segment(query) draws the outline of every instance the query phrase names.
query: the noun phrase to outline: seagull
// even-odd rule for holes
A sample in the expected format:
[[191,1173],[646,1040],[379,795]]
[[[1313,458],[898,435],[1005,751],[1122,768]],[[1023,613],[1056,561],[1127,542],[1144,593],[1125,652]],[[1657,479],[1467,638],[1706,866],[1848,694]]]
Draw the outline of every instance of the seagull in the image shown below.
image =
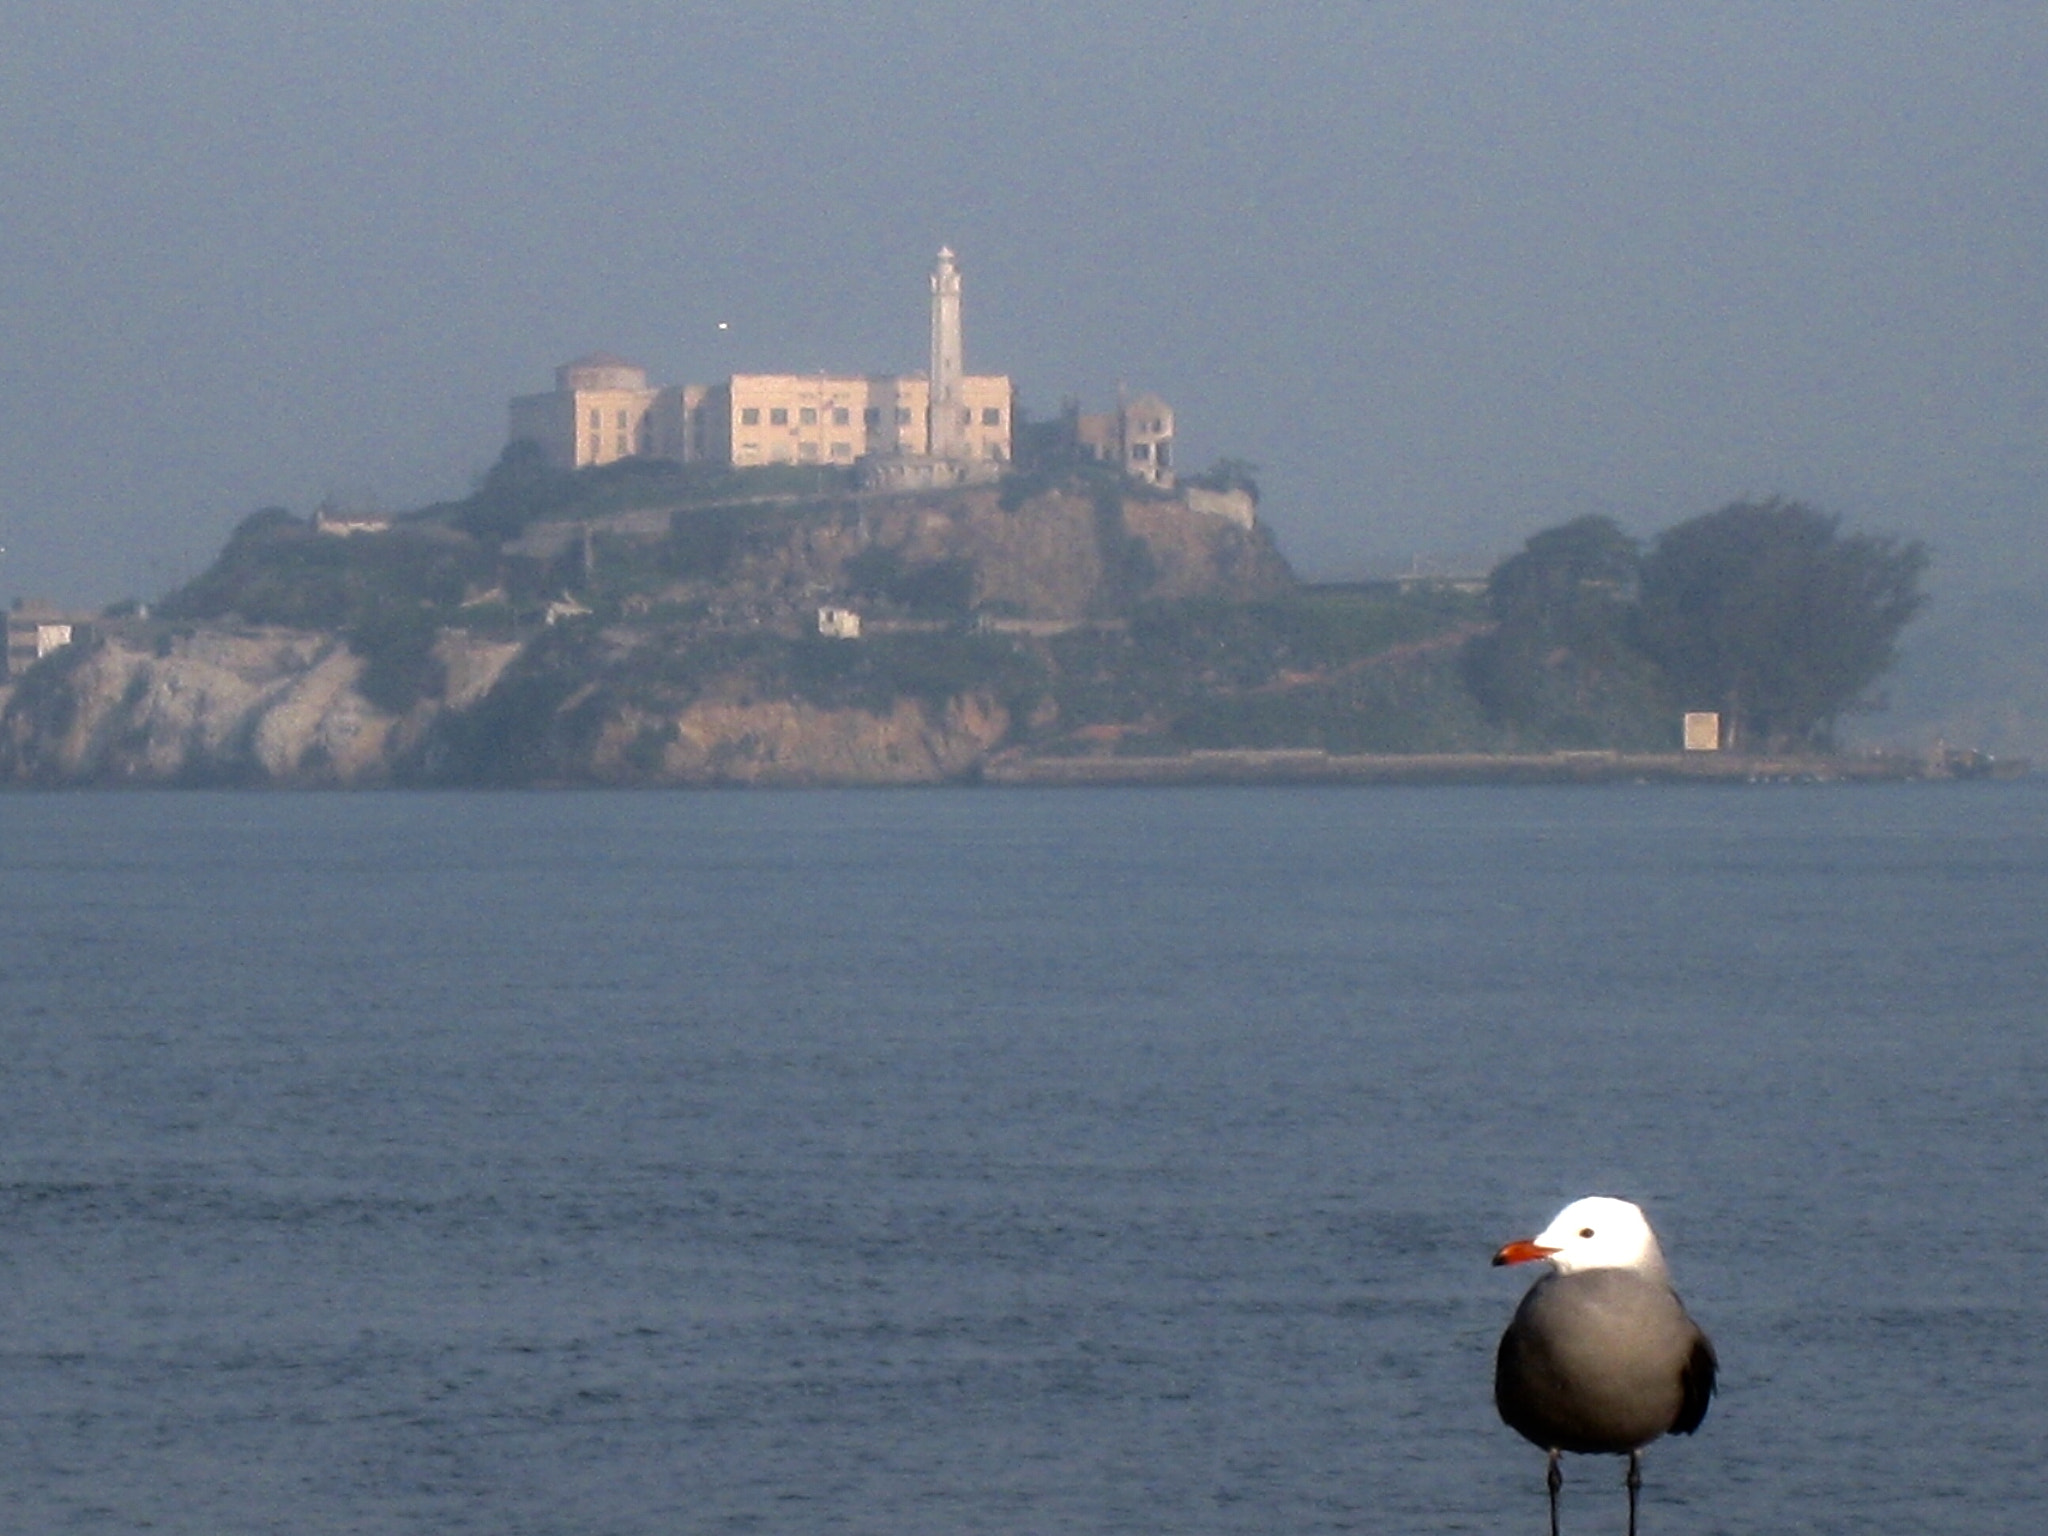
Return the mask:
[[1642,1448],[1666,1433],[1694,1433],[1705,1417],[1718,1370],[1715,1351],[1671,1287],[1662,1252],[1642,1210],[1625,1200],[1595,1195],[1572,1202],[1537,1237],[1508,1242],[1493,1257],[1494,1266],[1545,1260],[1553,1267],[1528,1290],[1498,1345],[1495,1386],[1496,1407],[1505,1423],[1547,1453],[1551,1536],[1557,1536],[1561,1453],[1627,1455],[1630,1534],[1635,1536]]

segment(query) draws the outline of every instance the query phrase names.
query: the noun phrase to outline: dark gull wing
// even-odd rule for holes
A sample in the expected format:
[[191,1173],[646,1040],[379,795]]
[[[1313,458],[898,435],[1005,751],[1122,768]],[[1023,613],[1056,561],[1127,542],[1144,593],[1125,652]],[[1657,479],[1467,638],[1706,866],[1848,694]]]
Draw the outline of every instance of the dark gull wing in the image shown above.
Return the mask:
[[1704,1333],[1696,1332],[1692,1350],[1680,1373],[1682,1400],[1679,1412],[1671,1428],[1672,1433],[1690,1434],[1697,1430],[1705,1418],[1710,1399],[1715,1390],[1718,1364],[1714,1349]]

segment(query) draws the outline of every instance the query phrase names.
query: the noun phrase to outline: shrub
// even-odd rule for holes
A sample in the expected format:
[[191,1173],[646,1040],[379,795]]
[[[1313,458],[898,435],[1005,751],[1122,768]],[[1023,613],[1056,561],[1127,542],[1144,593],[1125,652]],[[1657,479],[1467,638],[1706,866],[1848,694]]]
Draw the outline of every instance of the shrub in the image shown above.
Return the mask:
[[365,666],[357,687],[367,701],[388,714],[403,714],[423,697],[439,694],[445,686],[445,671],[433,652],[440,628],[434,613],[424,608],[393,608],[374,613],[352,628],[348,637],[351,650],[365,659]]

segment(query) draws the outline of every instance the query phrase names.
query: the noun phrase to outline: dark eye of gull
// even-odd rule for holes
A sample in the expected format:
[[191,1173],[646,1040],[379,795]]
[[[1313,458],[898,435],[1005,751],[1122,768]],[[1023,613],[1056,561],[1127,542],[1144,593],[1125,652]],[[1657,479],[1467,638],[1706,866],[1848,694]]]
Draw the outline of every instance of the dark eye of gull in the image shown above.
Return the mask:
[[1578,1234],[1582,1239],[1591,1239],[1594,1235],[1594,1231],[1591,1227],[1581,1228]]

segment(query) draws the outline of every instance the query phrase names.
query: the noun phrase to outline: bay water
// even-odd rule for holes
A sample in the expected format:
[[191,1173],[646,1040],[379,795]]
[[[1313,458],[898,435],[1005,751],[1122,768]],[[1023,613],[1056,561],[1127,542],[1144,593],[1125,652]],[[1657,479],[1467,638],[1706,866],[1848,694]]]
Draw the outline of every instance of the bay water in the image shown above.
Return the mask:
[[[1529,1532],[1544,1530],[1543,1455],[1498,1424],[1490,1400],[1492,1346],[1530,1276],[1487,1261],[1581,1193],[1619,1193],[1647,1207],[1689,1305],[1719,1346],[1723,1388],[1702,1430],[1647,1457],[1643,1532],[2036,1532],[2048,1511],[2048,785],[1997,785],[324,795],[163,793],[0,797],[0,1525],[25,1532]],[[1620,1462],[1567,1461],[1566,1531],[1624,1528]]]

